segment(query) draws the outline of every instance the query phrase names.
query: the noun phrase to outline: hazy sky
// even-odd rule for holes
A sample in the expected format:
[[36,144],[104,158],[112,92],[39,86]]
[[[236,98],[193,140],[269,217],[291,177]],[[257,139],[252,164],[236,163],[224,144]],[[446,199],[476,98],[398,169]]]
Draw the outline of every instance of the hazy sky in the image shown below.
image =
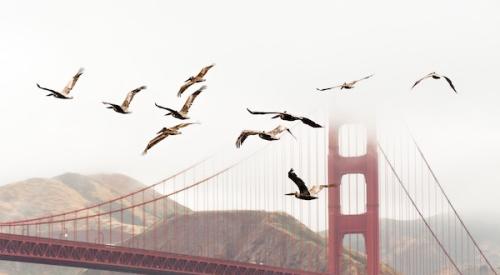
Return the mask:
[[[459,211],[483,211],[499,207],[500,181],[500,96],[497,82],[500,64],[500,1],[430,1],[215,1],[62,1],[1,1],[0,6],[0,115],[1,127],[0,160],[2,164],[0,184],[33,177],[49,177],[70,171],[82,173],[111,172],[125,173],[146,183],[152,183],[220,149],[234,150],[234,142],[241,128],[269,128],[273,124],[249,117],[244,108],[286,110],[305,115],[324,103],[362,113],[364,106],[375,106],[379,113],[389,114],[406,120]],[[218,64],[207,76],[208,89],[196,101],[190,115],[204,124],[183,130],[185,135],[171,138],[158,145],[146,156],[141,156],[141,151],[159,128],[178,123],[153,106],[153,102],[178,108],[185,102],[175,97],[178,88],[186,78],[212,62]],[[35,82],[59,90],[82,65],[86,70],[73,91],[75,99],[70,101],[56,100],[35,87]],[[122,102],[127,92],[141,85],[148,85],[148,89],[137,96],[130,107],[134,114],[123,116],[104,108],[100,101]],[[376,75],[349,92],[315,93],[314,88],[358,78],[372,73]],[[415,80],[431,71],[441,72],[454,79],[459,95],[453,94],[444,81],[428,81],[410,93],[409,88]]]

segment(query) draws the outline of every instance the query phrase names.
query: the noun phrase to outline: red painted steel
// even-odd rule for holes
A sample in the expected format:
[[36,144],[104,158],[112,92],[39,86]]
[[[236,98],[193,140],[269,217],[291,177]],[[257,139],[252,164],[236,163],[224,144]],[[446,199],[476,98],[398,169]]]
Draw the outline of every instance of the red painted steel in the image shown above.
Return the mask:
[[0,233],[0,260],[8,260],[65,266],[81,267],[114,271],[143,273],[150,274],[239,274],[299,275],[315,275],[320,273],[293,270],[289,269],[209,258],[131,248],[94,244],[81,242],[51,239]]
[[378,275],[380,268],[379,241],[379,217],[378,172],[378,160],[376,136],[374,127],[367,127],[367,151],[365,155],[354,157],[344,157],[340,155],[339,146],[339,133],[340,128],[343,124],[336,121],[330,120],[329,131],[328,176],[328,183],[340,183],[343,175],[354,173],[364,175],[366,182],[366,192],[367,198],[366,213],[354,215],[344,215],[341,211],[341,207],[340,188],[329,188],[328,195],[328,224],[328,274],[341,275],[342,269],[343,240],[345,235],[350,234],[361,234],[364,236],[367,259],[366,267],[368,275]]

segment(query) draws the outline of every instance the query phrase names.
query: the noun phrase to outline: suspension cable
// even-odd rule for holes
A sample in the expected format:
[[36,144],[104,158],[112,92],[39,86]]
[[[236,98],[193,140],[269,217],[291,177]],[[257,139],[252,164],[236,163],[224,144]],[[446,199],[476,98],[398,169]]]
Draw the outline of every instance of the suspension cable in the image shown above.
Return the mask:
[[407,125],[406,125],[410,136],[412,140],[424,162],[426,166],[429,170],[431,175],[435,181],[441,192],[450,206],[455,215],[464,229],[467,234],[470,238],[474,245],[478,250],[481,255],[485,260],[487,264],[494,273],[495,275],[499,275],[498,274],[489,261],[480,247],[459,215],[456,209],[445,192],[441,184],[422,151],[416,140],[409,129]]
[[410,201],[426,226],[442,250],[443,252],[450,261],[456,270],[460,275],[464,275],[463,274],[460,270],[457,265],[446,250],[444,246],[439,239],[435,233],[432,229],[413,199],[410,195],[407,188],[404,185],[402,181],[391,162],[390,162],[388,157],[383,149],[380,144],[380,143],[377,142],[378,147],[392,171],[395,177]]

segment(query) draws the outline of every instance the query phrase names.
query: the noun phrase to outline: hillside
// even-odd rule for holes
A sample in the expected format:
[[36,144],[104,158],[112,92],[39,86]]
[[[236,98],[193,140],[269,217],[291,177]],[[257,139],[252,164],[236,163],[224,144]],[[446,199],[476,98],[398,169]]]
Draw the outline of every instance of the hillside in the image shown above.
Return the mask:
[[[419,232],[427,232],[427,230],[420,221],[402,221],[382,219],[380,225],[381,237],[380,242],[381,260],[389,265],[399,268],[407,274],[421,274],[416,265],[405,264],[403,259],[419,259],[419,261],[427,263],[430,266],[440,266],[443,261],[443,254],[438,248],[433,239],[429,236],[426,238],[422,238]],[[495,219],[491,219],[492,215],[481,215],[466,213],[462,218],[468,226],[471,233],[494,267],[500,267],[500,237],[497,233],[500,232],[500,221]],[[455,257],[462,254],[451,250],[450,253],[456,260],[457,265],[466,270],[470,269],[469,267],[473,262],[473,258],[465,255],[463,259]],[[445,221],[447,221],[446,216],[435,216],[428,220],[435,228],[445,228]],[[428,275],[440,275],[454,273],[447,269],[437,269],[434,273]],[[354,249],[364,250],[364,244],[354,242],[351,247]],[[326,235],[326,231],[318,232],[324,238]],[[398,232],[390,232],[397,227]],[[447,244],[446,238],[442,243]],[[395,238],[392,236],[400,236],[400,238]],[[473,274],[478,270],[469,272]],[[348,246],[347,241],[343,246]],[[432,247],[435,249],[428,249]]]
[[[53,178],[34,178],[0,186],[0,217],[4,221],[31,218],[85,207],[107,201],[145,187],[145,185],[136,180],[122,174],[99,174],[87,176],[73,173],[67,173]],[[0,273],[35,275],[45,274],[49,275],[66,274],[70,275],[82,273],[83,269],[57,267],[4,261],[0,261]],[[190,213],[189,209],[168,199],[167,201],[168,209],[176,209],[176,213]],[[145,199],[153,198],[153,190],[146,194]],[[119,224],[119,221],[113,219],[112,226],[116,228]],[[130,230],[130,226],[124,225],[125,233]],[[106,228],[109,223],[105,222],[101,227]],[[127,206],[131,202],[125,201],[123,206]]]
[[[171,220],[166,224],[159,225],[155,229],[145,233],[146,240],[151,239],[154,234],[161,237],[156,244],[157,249],[170,252],[219,258],[231,260],[316,271],[326,271],[326,248],[324,239],[319,235],[306,227],[294,218],[284,213],[272,213],[260,211],[225,211],[211,212],[196,212],[190,215],[180,216]],[[365,274],[364,269],[365,258],[358,254],[346,254],[344,261],[349,262],[349,270],[344,270],[345,274]],[[386,275],[397,274],[387,267],[383,265],[381,274]],[[108,272],[88,271],[85,275],[95,275],[114,274]],[[149,241],[145,247],[151,249],[153,242]],[[143,239],[140,235],[137,239]]]
[[[187,208],[169,200],[169,204],[175,204],[176,214],[171,213],[167,223],[160,224],[146,232],[144,236],[138,236],[136,240],[146,240],[146,248],[152,248],[154,234],[158,236],[156,246],[158,250],[228,259],[232,260],[322,271],[326,268],[326,254],[324,238],[310,230],[291,216],[281,213],[272,213],[257,211],[193,212]],[[0,187],[0,212],[6,220],[30,218],[45,214],[80,208],[117,197],[144,187],[142,183],[123,175],[113,174],[104,174],[87,176],[70,173],[48,179],[36,178],[10,184]],[[118,273],[30,264],[2,261],[0,265],[0,274],[24,274],[28,275],[53,274],[76,274],[120,274]],[[351,252],[344,260],[350,263],[346,274],[364,274],[364,256]],[[387,275],[396,274],[384,265],[382,274]],[[120,225],[118,220],[112,220],[112,227]],[[152,198],[152,191],[146,198]],[[202,239],[208,235],[210,239]],[[104,221],[103,226],[109,224]]]
[[[68,173],[52,178],[35,178],[0,186],[0,213],[2,221],[22,219],[36,217],[42,215],[53,214],[89,206],[115,198],[145,187],[145,185],[127,176],[118,174],[101,174],[86,176],[73,173]],[[180,212],[189,211],[189,210],[176,203],[176,211]],[[153,198],[153,191],[146,193],[145,200]],[[170,199],[168,203],[173,203]],[[174,209],[169,206],[168,209]],[[129,204],[125,202],[125,206]]]

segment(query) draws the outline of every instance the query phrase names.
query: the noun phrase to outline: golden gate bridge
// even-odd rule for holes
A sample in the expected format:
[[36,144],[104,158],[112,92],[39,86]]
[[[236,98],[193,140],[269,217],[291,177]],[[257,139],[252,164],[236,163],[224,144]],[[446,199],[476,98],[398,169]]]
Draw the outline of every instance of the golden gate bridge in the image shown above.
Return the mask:
[[[238,161],[230,164],[224,155],[217,155],[199,162],[157,183],[123,196],[87,207],[29,219],[0,222],[0,259],[14,261],[150,274],[353,274],[360,269],[369,275],[386,274],[462,274],[497,274],[455,209],[421,149],[408,131],[382,123],[375,124],[374,119],[325,117],[322,129],[310,131],[296,124],[294,130],[297,140],[287,136],[266,145]],[[285,175],[292,166],[308,183],[340,183],[340,188],[330,188],[314,201],[302,201],[282,195],[294,190],[295,186]],[[234,234],[236,230],[248,236],[258,233],[259,253],[252,259],[239,252],[256,247]],[[272,234],[261,223],[269,224],[281,234]],[[220,244],[231,242],[229,251]]]

